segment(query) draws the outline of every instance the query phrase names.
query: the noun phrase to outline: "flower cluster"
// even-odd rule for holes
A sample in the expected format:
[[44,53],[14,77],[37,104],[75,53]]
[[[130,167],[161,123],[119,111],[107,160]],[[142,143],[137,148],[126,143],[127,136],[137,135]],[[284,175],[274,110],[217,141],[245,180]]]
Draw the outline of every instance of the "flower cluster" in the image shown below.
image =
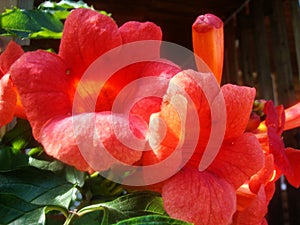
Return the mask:
[[[104,171],[115,166],[115,162],[99,151],[103,145],[108,153],[126,165],[147,166],[162,162],[173,154],[176,148],[181,145],[187,131],[183,128],[182,119],[189,117],[189,109],[191,101],[199,120],[199,133],[191,156],[183,166],[171,177],[157,184],[143,187],[161,192],[165,209],[170,216],[197,224],[209,225],[246,224],[266,224],[265,216],[268,204],[274,193],[275,182],[283,173],[292,186],[300,187],[300,151],[285,147],[281,136],[283,131],[300,125],[300,104],[284,111],[281,106],[275,108],[271,101],[263,102],[263,108],[266,119],[256,128],[247,129],[256,93],[254,88],[225,84],[219,90],[224,99],[224,108],[218,106],[212,107],[199,83],[212,90],[214,85],[210,78],[213,72],[219,84],[221,79],[223,55],[223,22],[215,16],[210,14],[199,16],[193,25],[193,38],[194,52],[207,63],[212,73],[202,71],[203,67],[200,61],[196,60],[198,71],[182,69],[174,63],[161,59],[159,48],[150,50],[155,60],[138,62],[120,69],[107,79],[89,80],[98,84],[104,84],[96,100],[93,110],[86,110],[85,104],[90,103],[89,94],[94,91],[92,83],[86,90],[79,93],[84,100],[81,111],[73,112],[73,104],[78,92],[80,81],[89,67],[97,59],[111,50],[129,43],[151,40],[162,41],[162,32],[158,26],[150,22],[128,22],[120,27],[109,17],[88,9],[77,9],[72,12],[65,22],[65,26],[58,54],[40,50],[26,53],[12,41],[0,57],[0,126],[5,125],[15,116],[28,119],[32,128],[34,138],[42,144],[47,154],[82,171]],[[115,100],[122,89],[135,80],[153,76],[164,81],[152,87],[165,93],[163,98],[152,96],[145,97],[134,104],[129,113],[129,117],[121,113],[117,114],[112,112]],[[211,138],[212,126],[216,122],[212,115],[212,109],[225,115],[226,122],[222,141],[213,161],[200,170],[199,165]],[[144,144],[150,141],[147,151],[138,151],[122,142],[117,138],[130,139],[132,134],[126,128],[129,122],[130,131]],[[185,152],[179,152],[173,161],[171,170],[176,170]],[[89,150],[88,156],[82,153],[80,146],[87,146]],[[177,104],[181,105],[183,109],[181,113],[173,106]],[[139,87],[132,95],[136,95],[142,91],[143,87]],[[89,118],[93,118],[91,125]]]

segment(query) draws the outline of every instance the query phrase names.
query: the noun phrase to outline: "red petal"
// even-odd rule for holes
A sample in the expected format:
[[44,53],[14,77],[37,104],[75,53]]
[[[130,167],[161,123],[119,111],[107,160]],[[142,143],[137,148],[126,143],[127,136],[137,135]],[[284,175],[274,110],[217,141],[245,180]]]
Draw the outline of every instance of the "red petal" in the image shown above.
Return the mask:
[[[144,154],[143,161],[144,165],[152,164],[163,160],[167,158],[176,148],[179,143],[182,134],[181,131],[182,127],[181,126],[181,120],[180,116],[178,112],[175,108],[172,101],[169,103],[165,103],[163,104],[160,112],[152,115],[150,119],[150,123],[149,126],[151,137],[149,137],[149,141],[153,152],[145,152]],[[175,163],[176,167],[179,163]]]
[[268,210],[268,203],[263,186],[262,185],[256,197],[246,209],[241,211],[237,211],[233,218],[234,218],[232,225],[237,225],[241,224],[246,225],[262,225],[265,220],[264,218]]
[[[216,77],[217,80],[220,84],[222,77],[222,72],[224,52],[224,41],[223,26],[223,22],[219,18],[214,15],[210,14],[206,14],[198,17],[192,26],[193,46],[195,54],[199,56],[209,67],[213,73]],[[198,71],[202,72],[201,67],[202,69],[202,62],[196,59],[197,67],[198,67]]]
[[237,137],[241,135],[245,130],[247,126],[252,109],[254,99],[255,95],[255,89],[243,86],[239,86],[228,84],[223,86],[222,85],[222,90],[225,100],[226,105],[227,123],[225,137],[223,138],[227,139]]
[[[189,152],[186,152],[186,149],[182,148],[182,142],[185,138],[186,132],[185,134],[182,122],[187,107],[185,99],[178,96],[174,96],[170,100],[170,102],[164,102],[161,111],[158,113],[152,114],[150,118],[149,129],[149,143],[152,151],[148,151],[143,154],[143,165],[148,165],[155,164],[160,168],[153,170],[144,170],[143,176],[145,181],[149,183],[153,177],[158,178],[162,178],[166,179],[178,172],[184,163],[183,162],[182,156],[188,157]],[[189,147],[188,151],[191,151]]]
[[[13,41],[10,41],[5,50],[0,56],[0,78],[9,71],[10,66],[24,53],[23,49],[17,44]],[[13,115],[23,118],[26,118],[26,116],[22,105],[20,101],[19,96],[16,89],[14,88],[12,84],[8,85],[11,86],[9,91],[7,90],[8,86],[7,87],[8,83],[6,83],[6,91],[4,91],[9,93],[6,93],[6,97],[7,96],[11,95],[11,92],[14,91],[16,96],[12,98],[14,98],[15,99],[8,104],[14,104],[14,108],[12,111],[12,106],[9,106],[9,113],[7,110],[8,110],[7,105],[1,107],[6,107],[6,111],[5,114],[3,110],[2,109],[3,116],[2,123],[5,119],[5,117],[9,118],[11,118],[6,120],[6,124],[8,120],[11,120]],[[0,101],[6,101],[5,105],[6,104],[9,103],[5,100],[0,98]],[[8,117],[8,113],[10,114]],[[2,89],[4,88],[3,86]]]
[[264,110],[265,115],[266,113],[266,118],[265,123],[267,127],[270,127],[275,130],[278,136],[280,136],[282,133],[284,127],[285,121],[285,116],[284,109],[282,105],[275,107],[272,101],[268,101],[265,103]]
[[273,154],[274,157],[275,167],[279,169],[283,174],[288,175],[292,175],[292,169],[288,159],[285,153],[285,147],[282,138],[277,135],[276,128],[271,126],[268,126],[268,132],[269,150],[271,154]]
[[285,115],[283,109],[283,107],[281,106],[275,108],[272,101],[268,101],[267,103],[266,101],[264,108],[264,112],[266,115],[266,121],[265,121],[267,128],[269,151],[274,157],[275,167],[279,169],[283,174],[291,176],[293,172],[288,160],[288,159],[285,153],[285,148],[281,135],[283,130],[285,119]]
[[162,195],[164,206],[168,214],[172,217],[190,222],[196,225],[226,225],[230,224],[232,216],[235,210],[236,204],[234,188],[221,178],[208,172],[200,172],[196,169],[189,167],[190,168],[185,168],[169,180],[164,186],[162,191]]
[[3,72],[1,73],[6,74],[8,71],[10,67],[24,52],[20,46],[13,41],[10,41],[5,50],[0,56],[0,72]]
[[145,66],[139,78],[153,77],[157,77],[157,81],[156,86],[153,82],[153,85],[149,85],[149,83],[144,82],[140,82],[138,88],[135,95],[138,96],[142,96],[147,91],[151,97],[147,97],[142,99],[133,106],[131,110],[131,113],[141,116],[149,124],[149,119],[152,114],[160,111],[161,104],[163,99],[159,97],[153,97],[155,96],[159,96],[163,97],[167,91],[170,79],[182,70],[176,65],[166,60],[161,59],[158,61],[145,63]]
[[[198,72],[190,70],[184,70],[171,79],[170,85],[169,92],[167,96],[171,97],[180,94],[184,96],[188,95],[191,100],[188,103],[188,109],[190,110],[194,107],[198,115],[198,118],[193,118],[195,119],[194,124],[195,125],[198,119],[200,132],[198,138],[198,143],[195,149],[194,153],[188,163],[193,166],[198,168],[201,159],[204,151],[207,145],[208,139],[210,135],[211,129],[211,114],[209,105],[206,97],[205,92],[209,91],[211,93],[215,96],[217,96],[213,81],[211,83],[211,74],[198,73]],[[199,82],[203,86],[201,87],[199,86]],[[187,128],[191,130],[193,127]],[[194,149],[189,150],[193,151]]]
[[134,21],[130,21],[122,25],[119,29],[119,31],[122,37],[123,43],[123,44],[136,41],[149,40],[161,40],[162,38],[162,32],[159,26],[158,26],[151,22],[145,22],[143,23]]
[[13,89],[13,85],[10,79],[8,74],[3,76],[0,80],[0,127],[7,124],[8,123],[13,119],[14,115],[17,98],[17,96],[15,90]]
[[268,225],[268,223],[266,219],[265,217],[260,225]]
[[230,183],[236,188],[240,187],[243,183],[256,173],[263,167],[264,163],[264,157],[263,152],[258,141],[255,136],[251,133],[246,133],[241,136],[231,141],[225,141],[222,146],[220,151],[215,160],[208,169],[210,171],[222,177]]
[[[105,113],[85,113],[71,117],[60,117],[53,120],[42,129],[41,142],[45,148],[45,151],[50,155],[66,163],[74,166],[80,170],[87,171],[103,171],[108,169],[115,161],[113,157],[123,163],[131,165],[141,158],[142,152],[140,151],[136,151],[128,147],[117,138],[120,137],[130,139],[130,133],[125,127],[126,118],[116,115],[114,117],[109,113],[103,112]],[[132,120],[131,123],[134,135],[138,136],[137,132],[144,132],[144,127],[136,120]],[[146,141],[141,140],[143,144]],[[137,144],[135,147],[139,147]]]
[[285,153],[287,157],[292,168],[293,174],[291,175],[286,175],[288,182],[296,188],[299,188],[300,184],[300,150],[290,148],[286,148]]
[[131,65],[129,65],[123,68],[111,76],[107,81],[101,80],[101,77],[97,78],[97,82],[105,82],[105,84],[101,90],[98,96],[96,107],[97,112],[98,111],[108,111],[112,110],[112,106],[114,102],[116,97],[123,88],[131,82],[141,77],[142,72],[145,66],[144,62],[140,63],[136,63]]
[[[132,42],[150,40],[157,40],[156,44],[154,41],[151,45],[144,45],[144,47],[143,51],[147,52],[147,55],[150,55],[155,58],[159,58],[160,54],[160,41],[162,38],[162,32],[160,28],[158,26],[151,22],[145,22],[143,23],[132,21],[126,23],[119,28],[119,31],[122,37],[123,43],[124,44]],[[133,51],[132,54],[136,54]]]
[[267,154],[265,157],[265,164],[263,168],[250,178],[249,185],[250,190],[254,193],[258,193],[259,189],[260,189],[261,185],[264,185],[271,181],[272,181],[274,170],[274,159],[272,154]]
[[118,28],[115,22],[109,17],[93,10],[85,9],[76,9],[70,14],[65,22],[65,25],[63,35],[60,46],[59,54],[65,61],[72,77],[80,78],[91,63],[104,53],[117,46],[121,45],[122,41],[121,37],[118,31]]
[[255,112],[251,112],[251,113],[246,129],[247,132],[255,132],[256,130],[259,126],[261,122],[260,116]]
[[144,68],[143,69],[141,77],[151,76],[155,76],[167,79],[171,79],[174,76],[181,71],[181,68],[177,65],[167,60],[163,59],[158,59],[155,61],[153,61],[146,63]]
[[25,110],[21,101],[20,96],[18,92],[16,87],[14,85],[14,91],[15,91],[17,95],[17,99],[15,111],[15,116],[20,118],[27,119],[27,117],[25,111]]
[[148,97],[142,99],[135,104],[134,105],[131,110],[130,113],[132,114],[139,115],[145,122],[149,123],[150,116],[154,113],[159,112],[161,107],[162,99],[157,97]]
[[243,184],[236,190],[237,200],[237,211],[242,211],[249,207],[249,206],[257,196],[257,195],[250,190],[247,184]]
[[33,133],[36,139],[39,140],[40,132],[41,128],[48,120],[61,115],[70,115],[72,108],[70,97],[73,88],[70,85],[70,78],[67,74],[67,68],[63,61],[56,55],[42,51],[36,51],[38,52],[26,53],[12,66],[10,73],[14,84],[17,88],[28,117],[33,129]]
[[266,184],[265,186],[265,190],[266,198],[268,202],[273,198],[275,191],[276,187],[275,185],[275,181],[276,180],[272,181]]
[[[186,153],[187,158],[196,148],[195,153],[189,163],[198,167],[200,160],[207,143],[211,127],[210,110],[206,94],[215,100],[220,92],[219,86],[215,83],[211,74],[198,73],[198,72],[190,70],[186,70],[179,73],[171,79],[167,93],[164,98],[164,102],[162,106],[161,117],[163,121],[165,121],[167,134],[161,143],[161,146],[169,147],[168,155],[172,152],[177,145],[180,138],[184,135],[188,138],[194,134],[197,136],[192,140],[196,143],[190,143],[189,149]],[[170,104],[173,100],[183,98],[185,99],[175,108]],[[165,155],[166,148],[162,147],[162,148],[155,149],[155,155]],[[179,117],[178,110],[185,110]],[[185,133],[180,134],[182,128],[185,128]],[[218,107],[223,107],[216,104],[214,105]],[[195,133],[197,129],[201,132]],[[185,120],[186,115],[190,116]],[[161,151],[165,152],[163,154],[159,153]],[[178,103],[181,101],[173,101]],[[186,105],[186,109],[182,106]],[[184,123],[185,127],[181,127]],[[223,112],[223,109],[218,111]],[[188,144],[188,141],[184,142]],[[200,135],[198,140],[198,135]]]
[[[155,96],[156,92],[164,93],[166,92],[169,79],[181,70],[175,65],[171,63],[166,61],[161,60],[156,62],[146,62],[136,63],[123,68],[113,75],[107,80],[98,97],[96,109],[99,111],[111,110],[116,97],[118,96],[122,89],[131,84],[131,83],[140,79],[140,81],[135,83],[136,84],[134,93],[131,93],[131,98],[142,96],[144,96],[145,89],[146,87],[148,92],[150,87],[151,94],[148,96]],[[149,121],[149,116],[153,113],[158,111],[160,106],[161,101],[156,98],[152,98],[148,97],[145,103],[139,102],[133,107],[132,112],[141,116],[146,120],[144,121]],[[164,82],[160,82],[156,88],[149,85],[149,82],[145,83],[142,78],[151,76],[164,79]],[[101,82],[100,78],[97,82]],[[124,98],[128,98],[128,96],[124,96]],[[150,106],[154,106],[153,108]]]
[[[78,144],[73,131],[74,126],[72,117],[59,117],[52,121],[44,127],[41,132],[39,140],[42,144],[47,154],[65,163],[73,166],[82,171],[87,171],[92,172],[94,171],[85,160],[82,155],[78,147]],[[107,163],[105,161],[101,164]],[[106,168],[107,168],[111,165],[109,164]],[[86,137],[89,138],[89,136]]]

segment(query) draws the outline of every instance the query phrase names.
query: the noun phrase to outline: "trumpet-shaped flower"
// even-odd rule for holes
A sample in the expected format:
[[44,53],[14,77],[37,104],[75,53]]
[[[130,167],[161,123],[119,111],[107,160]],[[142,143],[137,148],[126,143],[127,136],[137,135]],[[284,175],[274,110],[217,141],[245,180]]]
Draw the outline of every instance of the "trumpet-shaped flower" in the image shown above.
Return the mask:
[[[264,130],[259,132],[257,136],[261,143],[263,147],[265,154],[271,154],[274,159],[274,165],[276,178],[279,178],[283,173],[287,179],[293,186],[298,187],[300,186],[300,176],[298,168],[299,168],[297,161],[300,160],[300,151],[290,148],[285,148],[283,140],[281,136],[284,130],[294,128],[298,126],[297,122],[292,126],[290,121],[296,120],[300,117],[299,108],[298,104],[286,110],[281,106],[274,107],[272,101],[267,101],[264,105],[264,111],[266,118],[262,126]],[[287,111],[287,128],[286,125],[286,113]]]
[[[267,224],[264,217],[267,212],[267,207],[275,191],[275,183],[281,175],[285,175],[285,176],[290,184],[297,188],[300,184],[300,174],[299,169],[300,151],[292,148],[285,148],[281,135],[284,130],[290,129],[298,126],[297,120],[299,120],[300,115],[299,104],[285,110],[280,106],[275,107],[271,101],[261,101],[262,108],[266,117],[266,120],[262,122],[256,134],[264,151],[265,157],[265,163],[263,168],[259,172],[252,176],[248,182],[243,185],[244,188],[240,188],[237,193],[238,199],[238,205],[240,205],[234,217],[234,224]],[[287,118],[286,124],[285,122],[285,118]],[[255,222],[250,222],[248,221],[257,221]]]
[[[171,79],[170,83],[175,83],[188,93],[197,107],[200,123],[200,133],[195,151],[185,167],[179,172],[169,179],[163,182],[161,190],[165,208],[172,217],[192,222],[196,224],[229,224],[236,207],[236,201],[235,190],[239,188],[242,184],[263,167],[263,154],[259,142],[253,134],[249,133],[244,133],[251,110],[255,94],[255,90],[251,88],[235,86],[236,85],[226,85],[221,88],[225,100],[227,115],[225,136],[219,152],[211,164],[203,171],[199,171],[198,167],[209,137],[212,124],[208,104],[202,91],[197,85],[194,78],[199,77],[204,80],[207,74],[204,74],[189,70],[180,72]],[[162,109],[159,115],[170,128],[176,124],[176,117],[169,117],[165,110],[172,110],[167,102],[162,105]],[[158,153],[172,147],[166,138],[156,150],[156,154],[157,158],[163,155],[163,159],[168,156]],[[179,94],[171,90],[174,85],[170,85],[167,96],[171,98],[173,94]]]
[[286,120],[284,126],[284,130],[287,130],[295,128],[300,126],[300,115],[299,117],[300,111],[300,103],[298,103],[286,109],[285,110],[285,116]]
[[12,120],[14,116],[18,116],[24,118],[25,118],[25,114],[20,101],[19,96],[11,81],[10,77],[8,73],[9,69],[14,62],[24,53],[21,47],[14,42],[12,40],[7,46],[4,52],[0,56],[0,127],[8,123]]
[[[264,167],[264,156],[260,143],[253,133],[245,132],[255,96],[255,89],[226,84],[217,91],[224,96],[225,107],[216,105],[214,109],[218,115],[226,114],[225,132],[216,157],[206,167],[199,171],[199,165],[206,150],[212,131],[212,125],[219,122],[212,117],[212,110],[204,92],[197,83],[201,82],[208,90],[213,85],[208,78],[213,74],[181,69],[177,66],[159,59],[159,48],[145,50],[155,58],[157,62],[138,62],[118,70],[108,80],[88,80],[89,85],[82,89],[80,85],[86,71],[94,61],[116,47],[136,41],[149,40],[161,40],[162,35],[159,27],[152,23],[129,22],[118,28],[113,19],[91,10],[79,9],[73,11],[67,19],[58,55],[43,51],[26,53],[11,67],[10,72],[14,84],[19,92],[29,121],[33,129],[34,137],[41,142],[48,154],[81,170],[92,172],[95,168],[100,171],[108,169],[113,165],[113,161],[104,154],[97,152],[99,147],[104,146],[113,157],[125,163],[146,166],[161,162],[168,158],[182,142],[187,130],[182,128],[182,121],[189,117],[190,107],[195,109],[200,126],[194,151],[184,167],[176,174],[163,182],[160,186],[165,208],[170,216],[192,222],[196,224],[215,225],[230,224],[236,211],[236,190]],[[193,38],[196,54],[203,58],[220,82],[223,52],[222,22],[210,15],[196,21]],[[163,78],[168,82],[157,83],[152,87],[165,93],[163,100],[154,96],[141,99],[131,109],[129,118],[122,114],[112,113],[114,103],[122,89],[133,81],[148,76]],[[136,151],[130,146],[124,144],[118,138],[128,139],[132,137],[126,128],[128,119],[131,133],[140,139],[143,146],[150,138],[150,148],[147,152]],[[93,106],[86,110],[91,101],[89,94],[94,94],[94,88],[105,83]],[[175,157],[173,169],[177,169],[186,152],[179,152],[180,157]],[[208,21],[208,27],[215,26],[218,32],[205,29],[206,25],[200,26],[198,21]],[[74,100],[78,94],[83,101],[76,105],[78,111],[74,112]],[[89,154],[83,156],[79,146],[89,149]],[[181,104],[183,110],[175,110],[174,101]],[[110,58],[106,58],[109,67],[113,62]],[[139,87],[133,94],[139,93],[143,87]],[[163,126],[159,121],[164,121]],[[261,190],[260,197],[264,194]],[[194,129],[191,125],[188,129]]]
[[[109,17],[87,9],[73,10],[65,22],[65,26],[58,54],[51,53],[39,50],[34,52],[25,53],[14,65],[10,71],[14,83],[18,89],[29,121],[33,129],[33,135],[42,144],[49,155],[75,167],[80,170],[92,172],[94,170],[86,160],[100,160],[93,155],[93,150],[103,144],[114,157],[128,164],[132,164],[140,160],[142,152],[135,151],[117,141],[116,132],[120,133],[124,136],[128,135],[124,129],[128,117],[120,115],[114,115],[110,112],[112,108],[112,104],[119,91],[130,82],[144,76],[162,76],[169,79],[180,70],[178,66],[156,62],[146,62],[136,63],[119,70],[108,79],[100,93],[94,108],[95,112],[85,111],[72,116],[73,100],[81,78],[86,70],[96,59],[112,49],[130,42],[146,40],[161,40],[162,34],[160,28],[151,22],[140,23],[136,22],[129,22],[118,28],[115,22]],[[136,115],[144,112],[150,115],[152,111],[159,110],[160,101],[154,97],[153,101],[145,99],[146,104],[140,103],[143,107],[135,106]],[[143,136],[145,128],[138,117],[131,117],[130,128],[136,136]],[[78,146],[87,144],[88,137],[94,140],[94,128],[98,133],[99,137],[95,143],[91,143],[89,155],[84,158]],[[107,170],[111,165],[111,161],[105,158],[100,162],[94,162],[99,170]],[[147,52],[159,59],[159,48]],[[106,82],[99,77],[96,85]],[[157,102],[159,107],[150,107],[153,102]],[[74,130],[74,122],[79,130],[77,135]],[[83,98],[91,90],[87,88],[86,92],[82,93]],[[88,123],[90,117],[93,117],[93,123]],[[83,105],[89,102],[88,95]],[[162,84],[159,88],[166,88]]]
[[[218,224],[230,224],[236,208],[236,198],[235,191],[246,181],[263,167],[264,156],[258,140],[253,134],[245,132],[255,95],[255,90],[251,88],[232,85],[224,85],[220,90],[225,99],[226,110],[221,105],[215,110],[226,115],[226,127],[223,141],[216,157],[205,170],[199,171],[199,164],[205,152],[211,133],[213,121],[211,115],[211,108],[204,92],[199,86],[196,81],[205,83],[206,89],[213,90],[213,84],[207,78],[209,74],[195,72],[188,69],[177,74],[171,79],[167,94],[160,111],[155,115],[165,122],[167,137],[156,137],[161,140],[152,153],[145,154],[144,162],[148,164],[166,159],[171,154],[183,135],[180,130],[181,118],[177,116],[171,103],[173,98],[182,94],[177,87],[190,97],[197,111],[200,128],[200,132],[195,150],[185,166],[178,173],[154,188],[162,193],[165,208],[170,216],[197,224],[209,225]],[[213,72],[219,82],[222,70],[223,44],[222,29],[223,23],[213,15],[199,16],[193,26],[193,40],[195,53],[205,61]],[[203,68],[198,60],[198,68]],[[214,24],[219,31],[214,30]]]

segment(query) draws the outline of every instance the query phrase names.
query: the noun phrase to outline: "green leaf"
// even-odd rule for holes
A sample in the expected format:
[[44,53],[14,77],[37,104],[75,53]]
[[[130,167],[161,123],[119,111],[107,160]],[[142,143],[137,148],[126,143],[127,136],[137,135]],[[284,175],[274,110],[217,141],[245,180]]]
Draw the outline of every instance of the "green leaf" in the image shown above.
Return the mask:
[[143,211],[152,213],[156,213],[164,215],[166,215],[166,213],[164,209],[163,210],[163,206],[160,194],[155,192],[145,191],[138,191],[122,196],[115,200],[110,202],[104,203],[102,204],[110,208],[114,208],[119,211],[123,212],[125,215],[129,215],[136,211]]
[[93,9],[93,7],[88,6],[85,2],[81,1],[76,2],[74,1],[63,0],[59,2],[58,3],[50,1],[46,1],[40,4],[38,7],[39,10],[44,10],[42,11],[48,12],[55,16],[56,18],[61,20],[66,19],[72,9],[84,8]]
[[[7,36],[16,36],[20,38],[28,38],[35,39],[42,38],[61,39],[62,35],[63,28],[63,24],[61,20],[65,20],[70,13],[72,9],[83,8],[93,9],[93,6],[88,6],[85,2],[81,1],[76,2],[67,0],[63,0],[57,3],[49,1],[47,1],[39,5],[38,9],[30,10],[20,9],[16,8],[7,10],[0,15],[0,35]],[[100,13],[106,15],[110,16],[112,15],[104,11],[97,11]]]
[[21,119],[17,119],[17,122],[15,126],[4,135],[1,142],[4,144],[12,147],[13,152],[18,152],[23,149],[28,148],[35,147],[39,145],[34,139],[32,135],[32,130],[30,125],[28,121],[26,120]]
[[65,166],[62,162],[55,160],[50,161],[37,159],[32,157],[29,157],[29,165],[43,170],[46,170],[54,172],[59,172],[63,170]]
[[144,216],[127,219],[116,223],[115,225],[142,225],[140,224],[147,225],[163,225],[167,224],[172,225],[191,225],[191,223],[174,219],[169,217],[157,215],[146,215],[148,216]]
[[65,172],[66,170],[66,179],[67,181],[80,187],[82,187],[83,186],[85,182],[85,178],[87,174],[87,173],[80,171],[79,171],[73,167],[69,166],[67,166]]
[[1,29],[7,32],[1,34],[8,34],[16,36],[23,38],[61,38],[62,30],[63,30],[63,26],[62,22],[51,14],[43,11],[37,10],[29,10],[19,9],[15,8],[7,11],[1,14]]
[[52,38],[53,39],[61,39],[62,35],[62,32],[53,32],[53,31],[42,28],[42,30],[41,31],[30,34],[30,38],[33,39]]
[[47,9],[60,10],[74,9],[79,8],[94,8],[89,6],[83,1],[77,1],[77,2],[69,0],[61,0],[61,1],[57,3],[52,1],[46,1],[42,3],[38,6],[39,9],[43,9],[43,10]]
[[15,153],[12,151],[11,147],[5,146],[1,146],[0,144],[0,171],[8,171],[16,169],[27,166],[28,164],[28,156],[24,154],[19,152]]
[[0,193],[0,224],[4,224],[15,225],[23,224],[30,225],[43,225],[45,224],[45,220],[44,207],[29,203],[20,198],[17,197],[13,195]]
[[112,181],[101,176],[97,172],[93,174],[89,177],[89,178],[85,180],[85,183],[82,189],[83,189],[85,193],[90,193],[93,201],[97,201],[97,203],[110,201],[120,196],[124,192],[124,188],[119,184]]
[[87,224],[87,221],[90,220],[94,222],[90,224],[103,224],[101,225],[113,224],[126,219],[134,217],[152,214],[167,215],[163,208],[161,197],[158,193],[146,191],[142,191],[140,192],[134,192],[120,197],[115,200],[108,202],[97,204],[87,206],[79,210],[76,215],[70,218],[70,224],[74,225],[81,224]]
[[[76,1],[78,2],[67,0],[63,0],[57,3],[52,1],[46,1],[40,4],[38,7],[39,10],[44,10],[42,11],[48,12],[55,16],[57,18],[61,20],[66,19],[72,9],[85,8],[90,9],[94,9],[93,6],[89,6],[83,1]],[[111,16],[111,14],[104,11],[97,11],[100,13],[106,15]]]
[[103,218],[103,211],[99,210],[101,211],[94,211],[92,212],[79,217],[75,216],[73,216],[68,224],[71,225],[81,225],[85,224],[92,225],[97,225],[101,224],[106,225],[107,223],[100,222],[104,220],[100,219]]
[[71,166],[65,164],[60,161],[56,160],[50,160],[52,161],[39,159],[33,157],[29,157],[29,161],[28,163],[29,165],[40,169],[45,170],[51,171],[57,174],[58,173],[65,173],[65,177],[66,181],[79,187],[81,187],[84,185],[86,176],[87,176],[87,173],[85,172],[80,171]]
[[49,171],[40,170],[36,168],[32,167],[27,167],[22,169],[6,172],[0,172],[0,193],[12,194],[24,200],[24,201],[39,205],[54,205],[63,207],[67,208],[71,201],[76,190],[73,185],[65,181],[64,177],[60,176]]

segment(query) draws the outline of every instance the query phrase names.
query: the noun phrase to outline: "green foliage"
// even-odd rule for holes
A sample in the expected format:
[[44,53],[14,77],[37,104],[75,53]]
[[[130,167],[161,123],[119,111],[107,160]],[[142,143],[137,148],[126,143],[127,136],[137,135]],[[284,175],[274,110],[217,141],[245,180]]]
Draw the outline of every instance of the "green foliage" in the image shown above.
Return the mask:
[[[76,2],[68,0],[63,0],[59,2],[47,1],[46,1],[40,4],[38,8],[40,10],[51,13],[53,15],[57,18],[61,20],[66,19],[72,9],[83,8],[93,9],[93,7],[92,6],[88,6],[85,2],[81,1]],[[101,13],[105,15],[111,16],[111,14],[104,11],[98,11]]]
[[22,152],[26,149],[41,149],[40,145],[36,142],[32,136],[32,131],[30,126],[27,120],[18,119],[16,125],[4,135],[0,143],[0,171],[6,171],[13,170],[19,168],[28,166],[30,163],[30,157]]
[[163,225],[167,224],[172,225],[191,225],[191,223],[189,223],[182,221],[170,218],[170,217],[163,216],[157,215],[148,215],[146,216],[136,217],[121,221],[115,224],[116,225],[142,225],[140,224],[147,225]]
[[0,209],[1,207],[0,216],[0,224],[27,224],[25,225],[34,224],[45,224],[45,222],[44,207],[33,204],[30,203],[26,201],[11,194],[6,194],[0,193]]
[[95,203],[104,202],[112,200],[121,195],[122,195],[125,190],[124,189],[120,184],[113,182],[101,176],[97,173],[94,173],[94,174],[86,179],[85,182],[84,186],[82,188],[83,192],[88,194],[88,196],[90,199],[91,203]]
[[[73,1],[63,0],[57,3],[50,1],[46,1],[39,5],[37,9],[29,10],[22,9],[16,8],[12,9],[8,9],[0,15],[0,35],[10,36],[14,36],[22,38],[38,39],[42,38],[55,39],[59,39],[62,37],[63,27],[63,22],[69,14],[72,9],[85,8],[94,9],[82,1],[75,2]],[[103,11],[98,12],[107,15],[111,15]]]
[[14,153],[10,147],[8,146],[0,145],[0,171],[7,171],[18,168],[23,167],[28,165],[28,162],[29,158],[27,155],[17,152],[19,153]]
[[126,194],[124,193],[119,197],[111,201],[104,202],[97,204],[90,204],[79,198],[79,200],[84,206],[79,206],[76,214],[72,212],[73,203],[78,195],[80,187],[84,182],[85,174],[70,167],[64,168],[65,173],[55,173],[48,170],[44,170],[29,166],[19,169],[2,172],[0,172],[0,208],[2,209],[0,215],[0,224],[52,224],[58,224],[51,221],[51,217],[54,211],[65,218],[64,225],[89,224],[89,225],[98,224],[106,225],[113,224],[179,224],[188,224],[168,217],[164,209],[161,197],[158,193],[146,191],[139,191]]
[[32,136],[32,130],[28,121],[23,119],[17,119],[17,122],[15,126],[4,135],[1,142],[5,145],[6,145],[10,146],[13,152],[16,153],[20,152],[23,149],[27,148],[38,147],[39,145],[34,139]]
[[8,171],[0,173],[0,206],[3,210],[3,216],[0,217],[0,224],[6,224],[10,223],[19,224],[45,224],[46,212],[52,211],[46,208],[56,209],[67,216],[67,210],[74,196],[76,189],[73,184],[66,181],[63,176],[60,176],[51,172],[32,167],[25,167],[25,168]]
[[54,16],[49,13],[37,10],[26,10],[14,8],[15,9],[9,9],[5,11],[5,12],[1,14],[1,23],[2,35],[10,35],[19,37],[24,38],[53,38],[57,39],[61,38],[63,27],[63,23],[58,19]]
[[90,7],[85,3],[82,1],[75,2],[73,1],[63,0],[59,2],[47,1],[46,1],[42,3],[38,6],[38,9],[41,10],[48,12],[55,16],[56,18],[61,19],[66,19],[70,12],[70,10],[80,8],[91,8],[92,10],[92,7]]
[[0,192],[3,193],[12,194],[28,202],[39,205],[54,205],[61,206],[67,208],[71,201],[74,189],[74,185],[66,181],[63,177],[48,171],[41,170],[33,167],[26,167],[24,168],[0,173]]
[[75,225],[78,224],[100,224],[105,225],[114,224],[120,221],[126,220],[130,218],[149,215],[159,215],[161,216],[166,215],[166,212],[164,211],[160,195],[158,193],[145,191],[135,192],[128,194],[122,196],[112,201],[103,203],[90,205],[85,207],[81,209],[74,215],[69,218],[70,222],[69,224]]

